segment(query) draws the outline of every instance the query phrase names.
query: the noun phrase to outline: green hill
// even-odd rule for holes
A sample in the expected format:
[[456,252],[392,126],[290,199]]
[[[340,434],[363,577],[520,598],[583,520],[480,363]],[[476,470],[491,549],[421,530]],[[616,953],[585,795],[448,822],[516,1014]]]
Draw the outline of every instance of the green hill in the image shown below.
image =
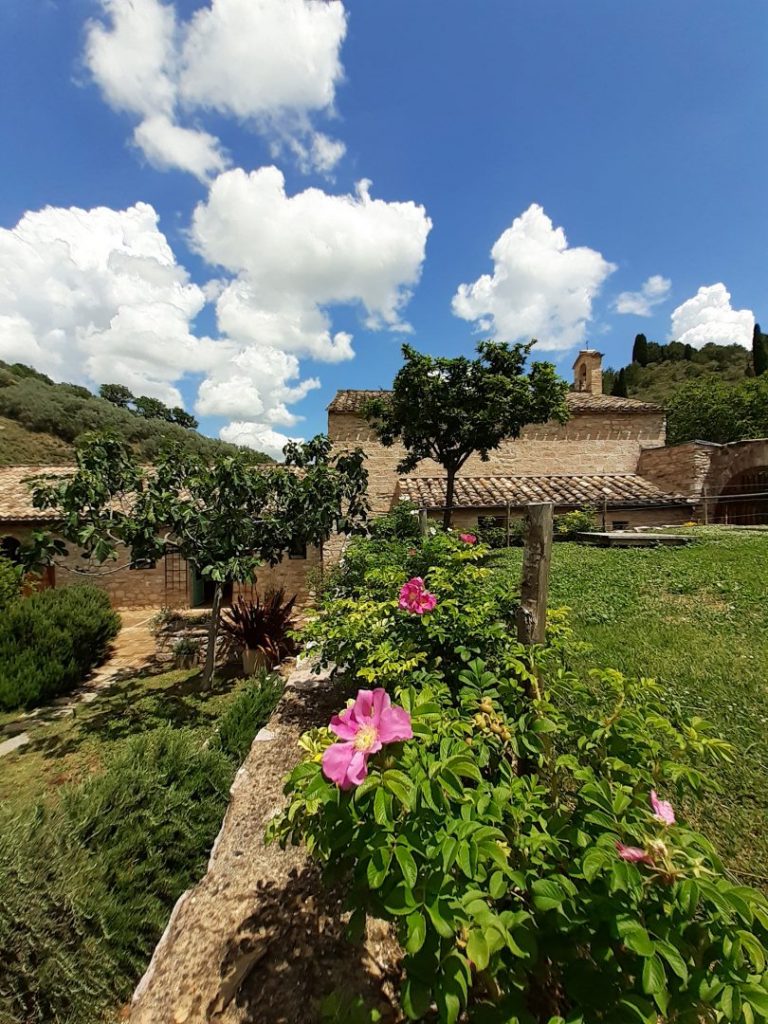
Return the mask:
[[[55,382],[24,364],[9,364],[0,360],[0,466],[19,464],[59,464],[72,462],[75,442],[83,434],[90,431],[110,431],[123,438],[141,458],[151,462],[162,447],[173,441],[181,444],[187,449],[201,454],[237,450],[235,446],[203,435],[193,429],[160,419],[147,417],[127,408],[121,408],[77,385]],[[272,461],[266,454],[253,452],[255,462]]]
[[[656,402],[666,407],[682,385],[690,381],[709,378],[714,382],[737,383],[753,375],[751,353],[739,345],[727,345],[709,344],[698,350],[692,350],[676,342],[669,345],[656,345],[651,354],[659,357],[643,366],[635,362],[623,367],[629,397]],[[610,394],[619,371],[609,368],[603,373],[603,392]]]

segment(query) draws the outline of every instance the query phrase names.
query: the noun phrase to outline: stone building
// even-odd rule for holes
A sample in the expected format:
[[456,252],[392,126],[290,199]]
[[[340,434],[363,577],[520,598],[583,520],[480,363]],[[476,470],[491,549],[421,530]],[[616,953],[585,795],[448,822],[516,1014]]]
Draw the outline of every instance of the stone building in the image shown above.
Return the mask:
[[[214,585],[197,574],[194,568],[177,552],[171,552],[157,562],[143,561],[132,564],[127,550],[118,550],[116,559],[99,566],[88,563],[80,551],[68,544],[69,554],[47,570],[40,582],[41,587],[61,587],[88,584],[97,586],[107,591],[114,606],[119,608],[204,607],[211,604]],[[0,466],[0,553],[12,558],[34,530],[50,527],[56,512],[34,508],[29,481],[36,476],[66,475],[72,468],[64,466]],[[225,586],[224,601],[229,604],[241,594],[247,598],[272,586],[283,586],[290,595],[297,594],[301,600],[307,598],[310,581],[309,569],[319,563],[318,551],[311,549],[295,551],[276,566],[260,570],[255,585],[236,583]]]
[[[558,512],[587,507],[595,509],[608,530],[679,524],[692,519],[728,522],[768,522],[768,503],[755,495],[768,490],[768,441],[743,441],[729,446],[699,442],[667,448],[665,413],[654,403],[602,394],[602,354],[588,348],[580,352],[573,366],[573,388],[566,396],[571,418],[563,425],[553,422],[525,427],[519,439],[506,441],[484,461],[473,455],[457,475],[454,523],[459,527],[475,527],[479,517],[493,518],[502,526],[508,517],[519,517],[529,502],[553,501]],[[396,468],[404,450],[399,446],[383,447],[362,415],[363,404],[381,391],[339,390],[329,407],[329,436],[337,446],[362,447],[367,456],[370,503],[375,514],[387,511],[401,498],[408,498],[435,518],[441,516],[445,500],[445,478],[441,467],[428,459],[406,476],[399,476]]]
[[[474,528],[480,516],[494,518],[500,526],[510,517],[520,517],[529,502],[553,501],[558,512],[591,506],[609,530],[679,524],[689,520],[749,525],[768,522],[768,440],[742,441],[724,446],[698,441],[667,448],[664,410],[652,403],[602,394],[601,354],[584,349],[574,362],[574,385],[567,399],[571,415],[567,424],[549,423],[527,426],[519,439],[506,441],[485,462],[473,455],[457,477],[455,525]],[[388,511],[401,498],[410,499],[437,519],[445,502],[444,474],[437,464],[426,460],[407,476],[399,476],[396,468],[403,449],[383,447],[360,412],[366,400],[381,392],[341,390],[328,408],[328,433],[336,448],[362,447],[367,457],[370,505],[374,515]],[[156,562],[130,565],[127,553],[93,573],[75,550],[42,580],[43,586],[68,586],[91,582],[106,589],[116,607],[193,607],[211,604],[211,588],[177,552]],[[66,473],[68,467],[16,466],[0,469],[0,550],[11,556],[33,529],[50,524],[54,514],[34,509],[27,481],[36,475]],[[225,600],[278,584],[305,599],[311,584],[310,570],[320,565],[318,551],[296,551],[275,567],[261,570],[255,586],[234,584],[227,588]],[[328,560],[339,555],[341,542],[328,544]]]

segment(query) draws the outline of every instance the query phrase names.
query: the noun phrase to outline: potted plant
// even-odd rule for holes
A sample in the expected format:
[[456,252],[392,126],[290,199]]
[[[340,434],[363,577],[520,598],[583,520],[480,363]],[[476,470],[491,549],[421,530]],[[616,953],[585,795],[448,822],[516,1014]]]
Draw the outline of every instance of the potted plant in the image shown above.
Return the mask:
[[176,667],[180,669],[188,669],[193,668],[197,664],[199,652],[199,643],[188,637],[183,636],[175,642],[172,649],[176,662]]
[[294,625],[292,616],[296,595],[286,600],[284,588],[268,590],[262,598],[257,594],[253,601],[245,601],[242,597],[222,615],[222,630],[241,651],[243,670],[247,676],[253,676],[260,668],[271,669],[285,657],[295,653],[295,646],[292,638],[289,634]]

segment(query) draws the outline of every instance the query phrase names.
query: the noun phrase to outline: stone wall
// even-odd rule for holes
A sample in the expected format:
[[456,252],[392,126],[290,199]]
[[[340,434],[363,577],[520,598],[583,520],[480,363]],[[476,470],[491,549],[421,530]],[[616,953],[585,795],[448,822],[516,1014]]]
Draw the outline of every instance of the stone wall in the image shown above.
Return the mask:
[[[189,568],[185,560],[173,555],[169,557],[166,572],[166,559],[161,559],[151,568],[128,568],[129,556],[125,548],[118,549],[116,560],[100,566],[90,564],[84,560],[80,551],[69,544],[70,554],[56,560],[53,576],[53,586],[58,587],[93,585],[107,592],[114,608],[185,608],[190,606],[191,593]],[[233,597],[241,593],[248,599],[256,589],[261,593],[272,587],[284,587],[289,595],[297,594],[301,603],[306,603],[309,595],[308,569],[319,565],[319,551],[309,548],[306,558],[297,559],[285,558],[274,567],[266,566],[259,571],[256,586],[235,583]],[[27,523],[1,522],[0,537],[11,536],[24,543],[29,537],[34,527]],[[87,574],[76,570],[91,569]]]
[[667,493],[681,494],[694,499],[700,497],[713,452],[717,450],[717,446],[701,442],[689,442],[681,445],[644,450],[640,455],[637,472],[654,483]]
[[[663,508],[608,509],[606,517],[606,528],[610,531],[617,527],[613,524],[625,523],[628,530],[637,526],[652,526],[679,525],[692,519],[692,511],[685,507]],[[478,528],[478,517],[487,516],[504,517],[504,511],[496,508],[486,510],[456,510],[453,516],[453,529],[458,532],[472,532]],[[430,520],[441,521],[442,517],[441,512],[430,513]],[[512,519],[522,518],[523,511],[512,509]],[[601,514],[597,514],[597,527],[601,529]],[[570,510],[565,508],[555,508],[556,514]]]
[[[573,416],[565,425],[550,423],[526,427],[519,439],[506,441],[484,462],[476,455],[471,457],[461,471],[462,476],[584,474],[636,472],[641,453],[646,449],[664,445],[665,423],[663,414],[654,414],[598,414]],[[400,444],[387,449],[377,441],[371,428],[361,417],[351,414],[329,413],[329,436],[338,448],[362,447],[367,456],[366,467],[369,474],[369,496],[373,512],[380,513],[390,509],[398,477],[396,465],[405,452]],[[425,460],[411,474],[425,476],[443,476],[443,469],[431,460]]]
[[[284,558],[274,567],[266,566],[258,571],[256,584],[234,583],[233,599],[242,596],[247,600],[252,600],[255,592],[263,595],[267,589],[283,587],[288,597],[297,595],[299,604],[306,604],[310,596],[311,570],[319,570],[320,562],[319,549],[309,547],[306,559],[292,558]],[[333,555],[326,549],[324,553],[325,564],[331,564]]]

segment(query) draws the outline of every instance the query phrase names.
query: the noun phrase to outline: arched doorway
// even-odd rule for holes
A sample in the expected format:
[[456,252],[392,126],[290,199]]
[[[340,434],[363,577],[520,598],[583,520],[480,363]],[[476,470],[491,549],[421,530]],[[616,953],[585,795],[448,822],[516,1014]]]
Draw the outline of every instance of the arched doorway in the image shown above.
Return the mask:
[[714,518],[716,522],[737,525],[768,525],[768,466],[757,466],[734,474],[728,481],[719,494],[714,510]]
[[19,555],[21,543],[18,539],[12,536],[5,536],[0,539],[0,555],[15,564],[18,564],[20,560]]

